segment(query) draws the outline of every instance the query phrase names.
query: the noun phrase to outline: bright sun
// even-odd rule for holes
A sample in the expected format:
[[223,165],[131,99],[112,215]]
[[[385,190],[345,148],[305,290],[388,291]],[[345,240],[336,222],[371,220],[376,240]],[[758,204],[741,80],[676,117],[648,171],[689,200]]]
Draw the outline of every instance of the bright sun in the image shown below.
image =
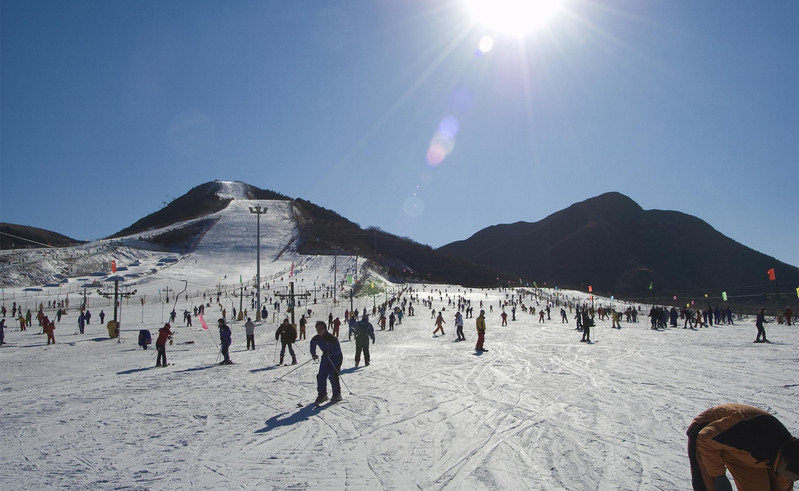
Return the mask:
[[560,8],[564,0],[465,0],[475,21],[500,34],[523,35],[543,26]]

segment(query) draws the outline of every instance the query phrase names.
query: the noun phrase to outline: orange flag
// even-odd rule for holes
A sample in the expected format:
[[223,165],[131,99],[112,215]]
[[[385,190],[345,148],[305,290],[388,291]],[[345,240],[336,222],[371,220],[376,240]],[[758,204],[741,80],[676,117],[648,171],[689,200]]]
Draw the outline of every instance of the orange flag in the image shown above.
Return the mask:
[[767,271],[769,279],[769,280],[774,281],[776,280],[776,277],[774,268],[772,268]]

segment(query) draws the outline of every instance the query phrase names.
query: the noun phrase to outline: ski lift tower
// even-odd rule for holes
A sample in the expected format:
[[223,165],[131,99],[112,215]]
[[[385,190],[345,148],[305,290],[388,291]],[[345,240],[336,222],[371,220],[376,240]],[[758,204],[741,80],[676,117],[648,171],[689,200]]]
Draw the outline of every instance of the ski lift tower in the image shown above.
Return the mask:
[[288,293],[279,293],[275,292],[275,296],[283,299],[287,298],[289,310],[291,314],[291,323],[293,326],[296,325],[294,316],[296,303],[295,300],[297,298],[301,298],[308,299],[311,295],[309,291],[304,291],[301,293],[295,293],[294,282],[289,282]]
[[257,273],[256,277],[257,285],[256,289],[257,291],[257,302],[256,321],[261,320],[261,297],[260,290],[261,286],[260,269],[260,215],[267,213],[267,208],[257,205],[249,207],[249,213],[257,215]]
[[[125,278],[119,275],[113,275],[104,280],[108,282],[114,282],[114,289],[113,293],[109,292],[104,292],[100,290],[97,291],[98,295],[108,298],[113,298],[113,307],[114,305],[113,313],[114,335],[110,337],[117,337],[118,343],[121,342],[120,335],[120,324],[118,318],[118,307],[120,307],[119,298],[121,297],[126,298],[136,294],[137,290],[122,292],[119,291],[119,281],[125,282]],[[113,334],[109,328],[109,335]]]

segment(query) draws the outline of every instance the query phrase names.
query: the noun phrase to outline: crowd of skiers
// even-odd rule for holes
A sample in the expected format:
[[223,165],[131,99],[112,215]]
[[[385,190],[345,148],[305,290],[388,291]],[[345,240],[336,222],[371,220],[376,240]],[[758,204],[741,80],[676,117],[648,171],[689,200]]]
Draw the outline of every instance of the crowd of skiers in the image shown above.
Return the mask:
[[[408,291],[370,310],[344,310],[344,321],[329,312],[327,322],[319,321],[315,323],[316,335],[311,338],[310,347],[312,358],[318,361],[317,348],[322,353],[317,380],[318,403],[327,400],[326,383],[331,382],[333,402],[341,398],[339,379],[342,357],[338,340],[341,335],[340,326],[345,323],[348,328],[348,339],[355,339],[354,367],[359,367],[362,359],[365,367],[371,364],[370,345],[375,343],[375,328],[370,321],[370,315],[376,317],[380,330],[394,331],[406,315],[414,316],[414,303],[429,307],[434,326],[433,336],[445,336],[446,314],[448,308],[455,310],[453,322],[457,341],[465,341],[464,319],[474,318],[475,305],[463,295],[451,296],[445,291],[438,290],[421,297],[419,291]],[[597,321],[611,320],[611,328],[622,329],[621,322],[638,323],[641,307],[626,306],[623,311],[611,306],[582,303],[564,297],[542,298],[532,291],[506,293],[506,298],[497,302],[501,327],[517,320],[517,311],[538,317],[540,323],[551,321],[552,308],[560,308],[560,324],[568,324],[571,316],[581,336],[580,342],[592,343],[591,332]],[[681,321],[683,329],[694,329],[716,325],[734,325],[734,318],[731,308],[722,309],[717,307],[699,309],[652,306],[648,314],[651,329],[678,328]],[[292,365],[298,364],[293,344],[305,338],[308,320],[303,312],[299,321],[299,330],[285,317],[275,332],[275,341],[281,344],[279,364],[283,365],[288,350]],[[166,347],[173,339],[172,325],[177,315],[173,308],[167,323],[159,329],[156,344],[157,356],[156,367],[167,367]],[[219,304],[222,315],[218,320],[221,365],[233,364],[229,351],[232,339],[231,330],[226,321],[227,314],[223,306]],[[484,347],[486,331],[486,308],[493,313],[495,304],[480,300],[477,304],[480,313],[475,320],[476,342],[474,351],[478,354],[489,351]],[[36,318],[47,337],[47,344],[55,343],[54,331],[57,325],[44,314],[44,306],[40,304]],[[255,350],[255,324],[245,310],[237,315],[247,317],[244,326],[248,350]],[[756,317],[757,336],[754,342],[768,342],[765,332],[765,308]],[[192,326],[191,318],[204,314],[207,303],[182,312],[184,324]],[[24,317],[16,301],[12,307],[12,316],[19,314],[20,329],[25,330],[33,317],[29,309]],[[83,335],[85,326],[91,323],[92,313],[87,309],[81,309],[78,316],[78,330]],[[144,328],[139,334],[139,345],[146,350],[151,343],[150,332]],[[58,309],[56,315],[59,322],[67,306],[50,304]],[[783,315],[789,326],[793,322],[791,309],[787,308]],[[4,344],[5,318],[0,324],[0,344]],[[442,304],[446,294],[446,304],[437,311],[434,307],[436,300]],[[265,304],[260,313],[265,320],[268,315]],[[275,301],[274,310],[280,312],[280,303]],[[103,323],[105,314],[101,311],[99,315]],[[312,316],[312,309],[307,309],[308,316]],[[234,307],[233,314],[235,319],[237,312]]]

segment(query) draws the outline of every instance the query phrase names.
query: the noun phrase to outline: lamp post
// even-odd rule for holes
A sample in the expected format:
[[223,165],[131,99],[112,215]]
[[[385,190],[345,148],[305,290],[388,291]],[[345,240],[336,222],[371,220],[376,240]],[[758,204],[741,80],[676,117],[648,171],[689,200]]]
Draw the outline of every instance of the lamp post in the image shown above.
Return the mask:
[[267,208],[256,205],[253,207],[249,207],[249,212],[257,215],[257,274],[256,278],[257,284],[257,305],[256,320],[261,320],[261,314],[260,275],[260,215],[267,213]]

